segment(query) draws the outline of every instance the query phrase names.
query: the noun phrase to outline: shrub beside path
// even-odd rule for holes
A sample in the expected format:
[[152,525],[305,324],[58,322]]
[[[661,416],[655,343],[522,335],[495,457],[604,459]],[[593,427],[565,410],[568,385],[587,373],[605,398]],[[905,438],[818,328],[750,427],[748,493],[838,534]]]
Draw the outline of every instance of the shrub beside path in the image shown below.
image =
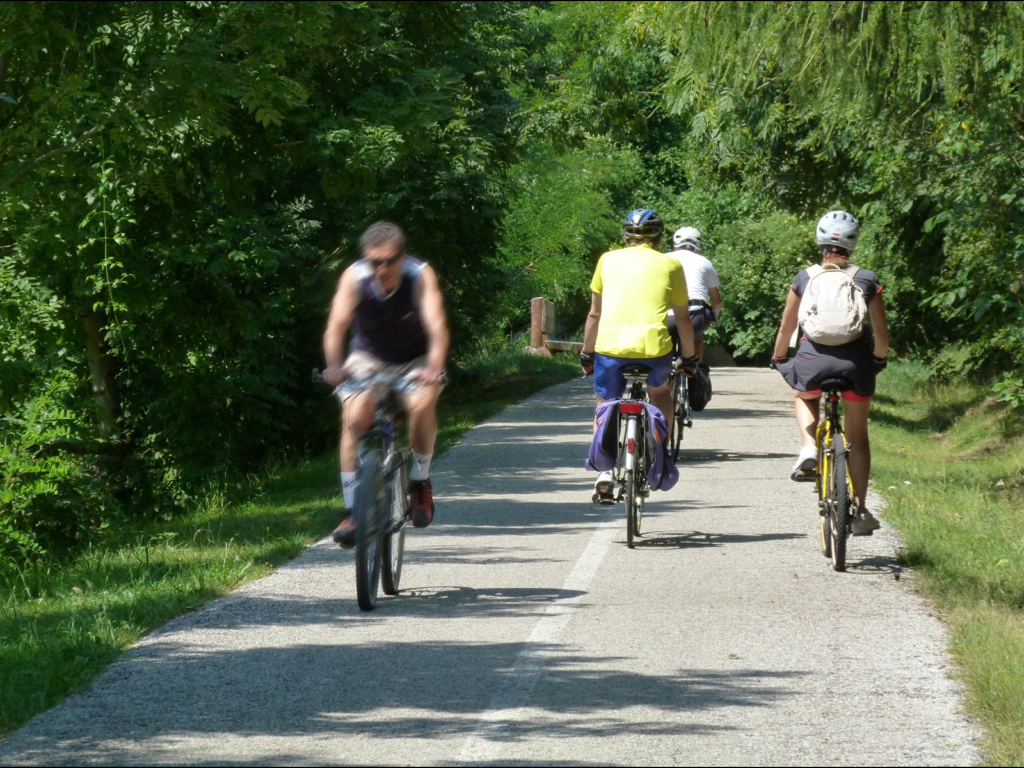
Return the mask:
[[893,556],[899,540],[890,528],[850,541],[849,572],[834,574],[820,554],[813,490],[787,479],[797,444],[788,388],[773,371],[731,368],[714,371],[715,398],[685,437],[680,485],[650,499],[641,546],[627,550],[622,506],[601,510],[588,504],[593,475],[582,471],[593,404],[589,380],[548,389],[474,429],[435,465],[438,517],[433,527],[408,535],[402,596],[381,599],[373,614],[361,614],[355,604],[352,554],[321,542],[278,571],[152,633],[85,691],[36,718],[0,745],[0,764],[68,765],[255,764],[470,764],[961,765],[979,762],[976,727],[960,712],[960,688],[950,675],[944,630]]

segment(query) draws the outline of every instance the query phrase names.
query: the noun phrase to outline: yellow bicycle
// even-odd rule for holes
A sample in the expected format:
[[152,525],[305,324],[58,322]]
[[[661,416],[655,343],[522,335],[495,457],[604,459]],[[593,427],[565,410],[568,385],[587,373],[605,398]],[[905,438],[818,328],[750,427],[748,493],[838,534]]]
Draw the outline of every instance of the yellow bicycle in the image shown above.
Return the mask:
[[848,444],[842,429],[840,409],[840,393],[852,389],[852,382],[844,378],[830,378],[821,382],[820,386],[825,396],[824,412],[817,427],[816,438],[818,464],[815,474],[815,486],[818,497],[822,551],[825,557],[831,558],[833,569],[840,572],[846,569],[846,545],[854,515],[852,482],[850,477]]

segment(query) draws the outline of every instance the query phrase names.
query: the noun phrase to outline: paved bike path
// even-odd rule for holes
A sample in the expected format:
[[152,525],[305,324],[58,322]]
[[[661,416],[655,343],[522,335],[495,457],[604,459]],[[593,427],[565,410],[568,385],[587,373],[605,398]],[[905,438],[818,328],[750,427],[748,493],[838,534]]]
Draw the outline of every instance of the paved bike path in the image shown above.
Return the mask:
[[834,574],[820,554],[813,489],[787,479],[797,445],[789,389],[771,370],[716,369],[714,399],[686,436],[679,486],[651,497],[640,546],[627,550],[623,507],[597,509],[587,503],[594,475],[582,471],[593,405],[589,382],[577,381],[547,390],[478,427],[434,465],[439,517],[430,529],[409,532],[401,597],[381,599],[375,612],[363,615],[355,606],[353,556],[323,542],[284,568],[150,634],[85,692],[42,715],[0,744],[0,764],[222,765],[226,764],[655,765],[960,765],[978,762],[975,727],[960,713],[959,687],[949,678],[944,631],[894,560],[896,537],[887,527],[870,538],[850,539],[849,572]]

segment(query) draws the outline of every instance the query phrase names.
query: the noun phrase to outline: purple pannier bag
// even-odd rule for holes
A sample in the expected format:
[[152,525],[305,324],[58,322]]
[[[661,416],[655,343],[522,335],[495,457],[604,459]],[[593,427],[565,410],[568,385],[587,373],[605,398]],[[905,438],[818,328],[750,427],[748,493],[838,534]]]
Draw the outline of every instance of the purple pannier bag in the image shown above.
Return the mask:
[[[666,448],[668,435],[667,421],[661,411],[651,404],[645,404],[648,414],[648,422],[653,425],[653,433],[648,435],[648,456],[654,457],[647,469],[648,484],[652,490],[668,490],[675,486],[679,478],[678,470],[672,461]],[[596,414],[597,422],[597,429],[591,445],[585,467],[588,471],[611,471],[615,466],[618,447],[618,400],[604,402],[598,406]]]

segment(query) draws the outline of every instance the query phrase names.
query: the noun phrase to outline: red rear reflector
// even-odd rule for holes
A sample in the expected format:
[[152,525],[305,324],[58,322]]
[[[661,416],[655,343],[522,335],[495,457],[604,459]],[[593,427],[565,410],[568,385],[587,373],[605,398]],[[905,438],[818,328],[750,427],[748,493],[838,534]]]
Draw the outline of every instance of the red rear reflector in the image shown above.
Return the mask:
[[643,404],[639,402],[622,402],[619,407],[621,413],[632,415],[638,415],[642,413],[643,409]]
[[635,452],[635,440],[632,438],[630,438],[627,445],[628,453],[633,455]]

